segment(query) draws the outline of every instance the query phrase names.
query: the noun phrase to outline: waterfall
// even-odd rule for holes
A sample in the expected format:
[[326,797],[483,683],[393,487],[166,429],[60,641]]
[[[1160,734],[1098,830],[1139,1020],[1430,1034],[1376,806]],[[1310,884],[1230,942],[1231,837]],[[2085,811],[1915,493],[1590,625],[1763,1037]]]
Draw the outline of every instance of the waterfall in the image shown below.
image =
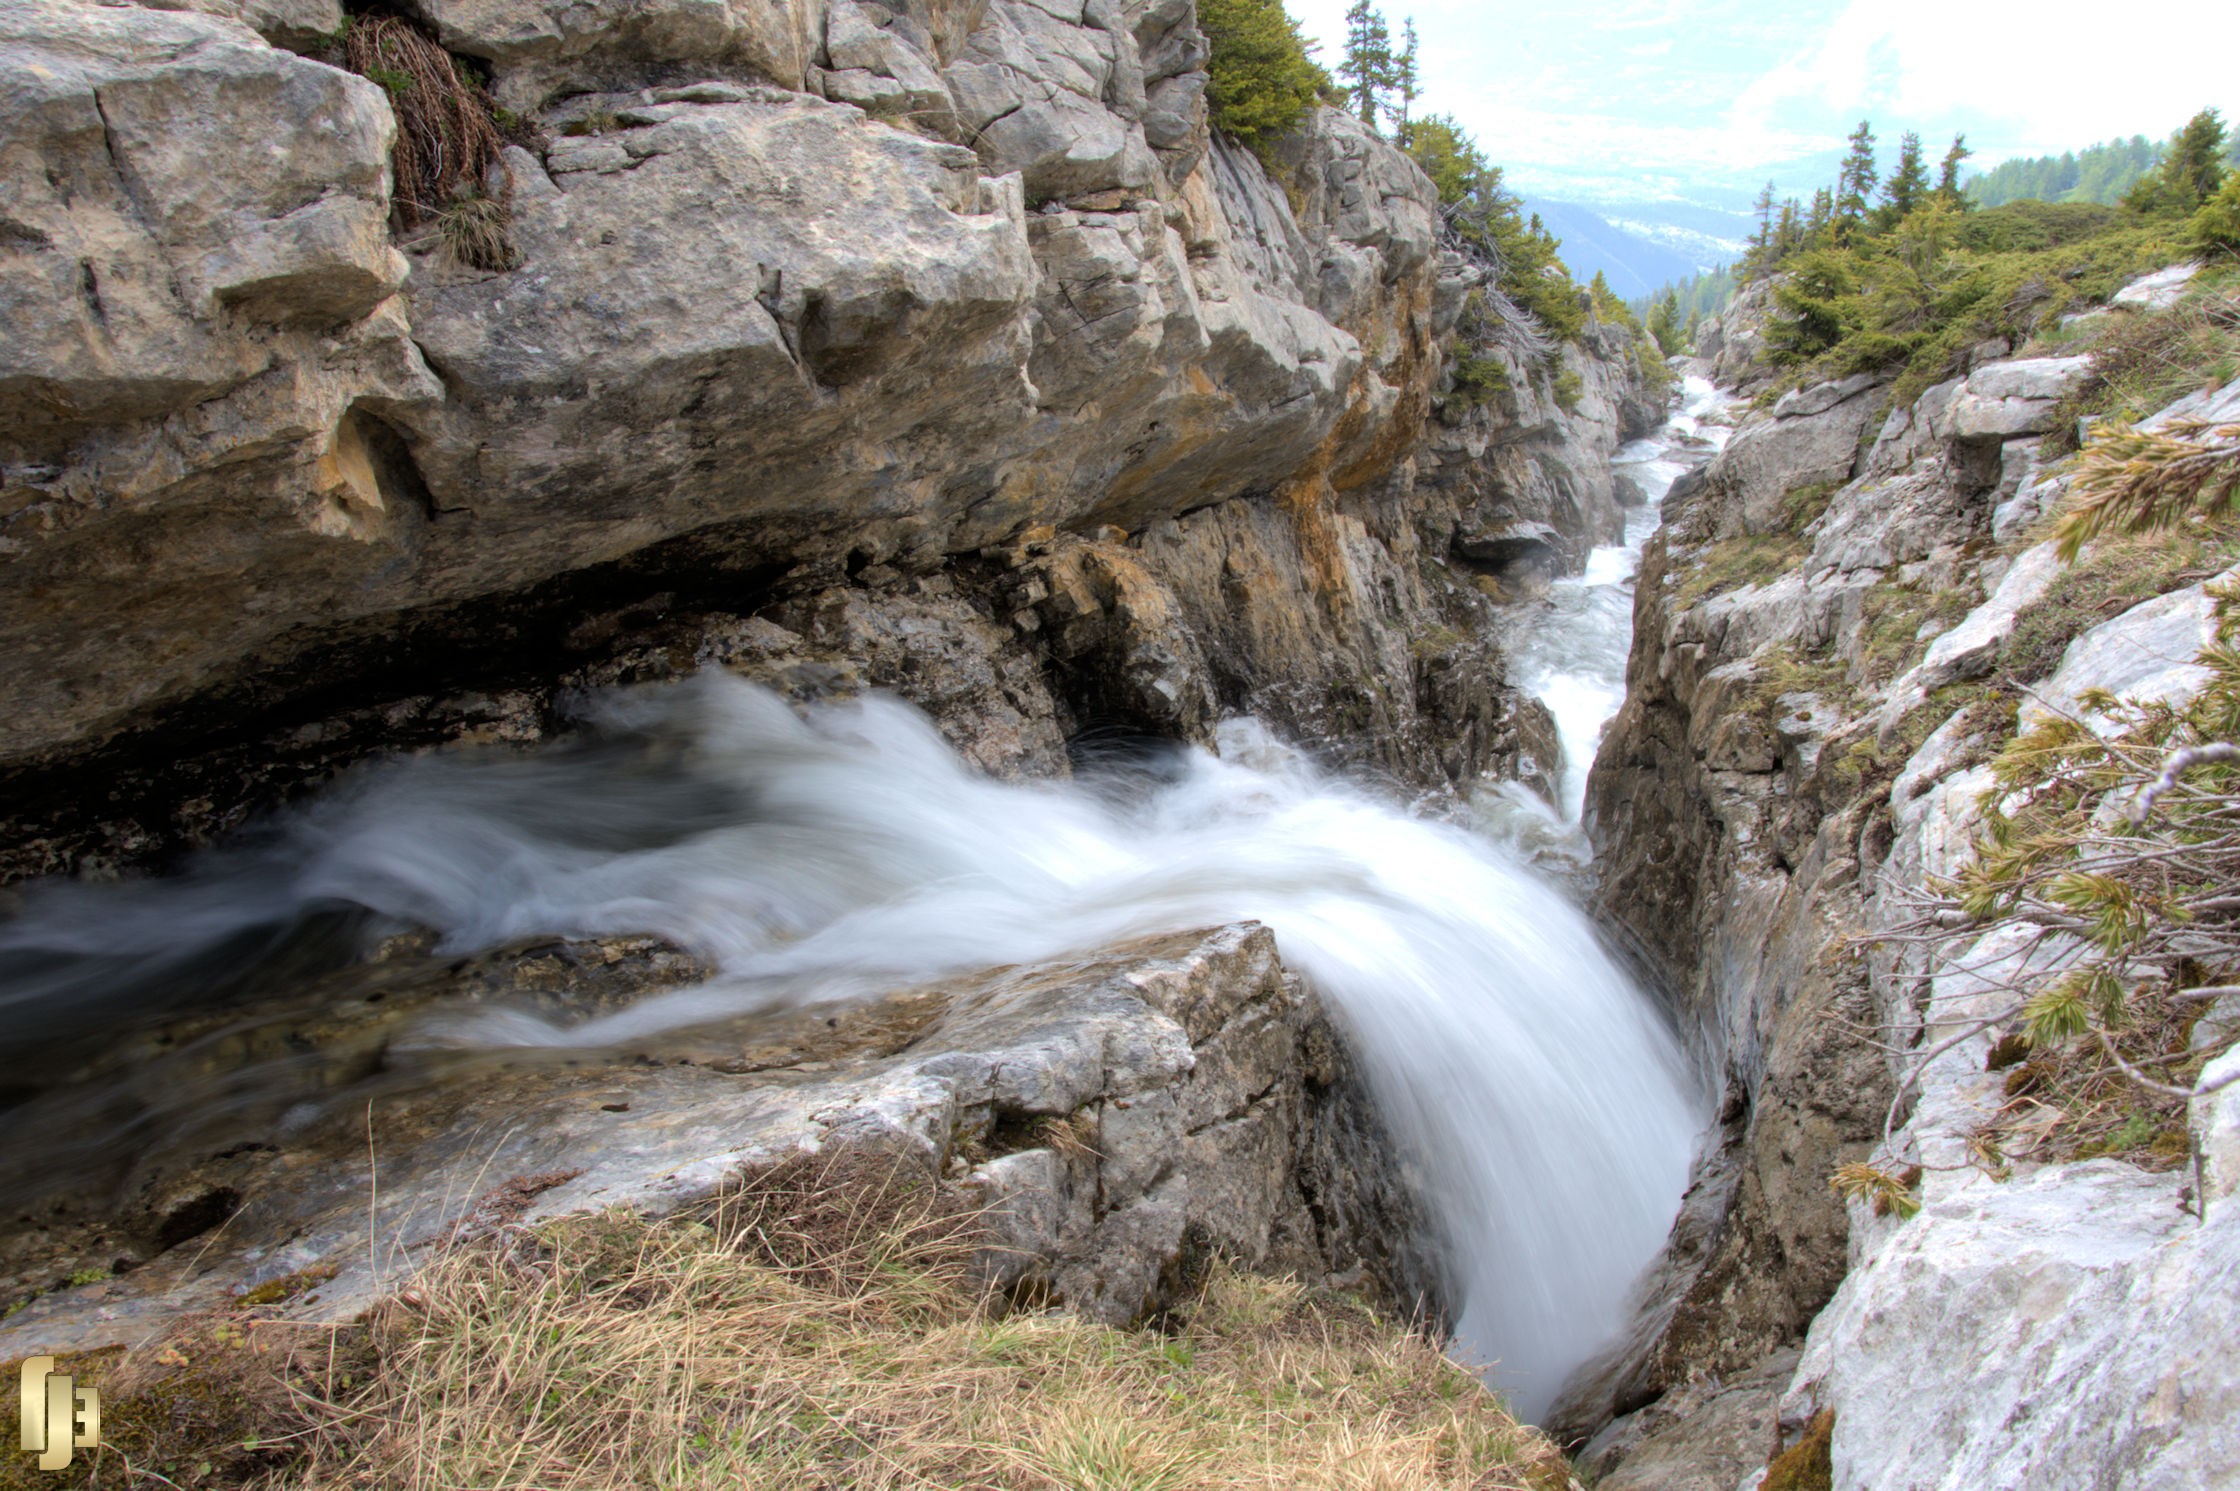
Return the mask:
[[[1134,936],[1256,918],[1333,1010],[1422,1186],[1463,1304],[1460,1343],[1527,1415],[1544,1408],[1565,1374],[1622,1326],[1631,1286],[1665,1239],[1704,1115],[1675,1039],[1570,902],[1496,842],[1414,815],[1322,772],[1248,719],[1224,725],[1218,746],[1067,783],[1003,784],[974,774],[908,705],[877,697],[798,712],[774,695],[720,674],[605,699],[581,740],[528,755],[436,755],[372,769],[177,877],[118,885],[36,884],[0,934],[0,1014],[19,1046],[31,1031],[51,1046],[159,1008],[189,1009],[238,968],[301,951],[311,925],[363,947],[405,925],[435,929],[454,954],[536,937],[655,933],[702,954],[720,971],[711,980],[570,1021],[490,1006],[417,1016],[392,1037],[391,1050],[627,1049],[633,1040],[756,1009],[889,988],[957,971],[1046,959]],[[112,1146],[178,1123],[212,1080],[179,1071],[142,1082]],[[33,1102],[15,1113],[14,1146],[54,1137],[65,1110],[90,1126],[118,1104],[54,1110]]]

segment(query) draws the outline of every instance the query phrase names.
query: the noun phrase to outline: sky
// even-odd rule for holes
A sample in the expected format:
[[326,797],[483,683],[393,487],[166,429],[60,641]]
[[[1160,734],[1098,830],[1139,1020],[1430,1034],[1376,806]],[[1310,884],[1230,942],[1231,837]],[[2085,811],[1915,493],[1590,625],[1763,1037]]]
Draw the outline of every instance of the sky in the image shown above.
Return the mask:
[[[1411,13],[1422,36],[1423,110],[1456,114],[1522,192],[1584,202],[1663,197],[1730,203],[1774,179],[1783,195],[1807,193],[1830,177],[1845,136],[1862,117],[1873,119],[1887,165],[1902,130],[1921,132],[1933,163],[1956,132],[1966,132],[1976,170],[2012,156],[2053,153],[2132,133],[2162,139],[2204,105],[2240,114],[2240,4],[2227,0],[2172,0],[2125,23],[2108,5],[1972,0],[1615,0],[1588,10],[1512,0],[1387,0],[1383,7],[1395,33]],[[1327,67],[1338,60],[1347,0],[1285,0]]]

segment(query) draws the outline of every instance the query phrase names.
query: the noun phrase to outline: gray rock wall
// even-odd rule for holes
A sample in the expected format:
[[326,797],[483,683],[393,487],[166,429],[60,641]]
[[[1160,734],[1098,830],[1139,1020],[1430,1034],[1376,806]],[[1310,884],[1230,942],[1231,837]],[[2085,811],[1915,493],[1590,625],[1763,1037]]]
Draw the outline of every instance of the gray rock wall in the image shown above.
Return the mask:
[[[1383,1289],[1402,1312],[1439,1309],[1396,1158],[1320,1005],[1281,964],[1267,929],[1247,924],[1123,945],[1046,966],[997,970],[855,1003],[734,1018],[628,1052],[435,1073],[269,1142],[237,1144],[241,1131],[272,1138],[267,1114],[236,1113],[232,1135],[209,1128],[157,1138],[111,1186],[71,1185],[37,1216],[0,1224],[0,1286],[12,1301],[120,1256],[138,1265],[108,1283],[41,1293],[0,1327],[0,1350],[81,1349],[141,1339],[157,1323],[308,1269],[332,1276],[290,1309],[299,1318],[344,1319],[408,1278],[427,1248],[487,1222],[484,1207],[527,1184],[510,1221],[625,1206],[659,1216],[708,1204],[743,1173],[802,1154],[881,1156],[939,1177],[991,1222],[981,1268],[991,1285],[1029,1303],[1059,1302],[1095,1318],[1126,1324],[1174,1298],[1212,1257]],[[627,998],[702,975],[676,954],[617,942],[505,951],[463,964],[407,951],[376,970],[385,1001],[338,1000],[310,1019],[329,1061],[344,1067],[409,1011],[436,1002],[547,991],[565,965],[575,998]]]
[[[721,660],[745,618],[849,606],[917,616],[901,649],[964,658],[1025,724],[1003,745],[981,725],[988,689],[848,655],[797,631],[821,662],[927,699],[993,769],[1046,770],[1065,735],[1097,723],[1190,736],[1215,709],[1261,708],[1293,730],[1352,729],[1355,754],[1429,782],[1497,765],[1516,709],[1481,673],[1482,603],[1444,569],[1471,490],[1413,476],[1458,299],[1442,292],[1431,186],[1406,158],[1339,112],[1322,111],[1265,165],[1207,132],[1202,38],[1187,0],[1069,3],[813,0],[733,7],[428,0],[416,12],[543,141],[507,151],[521,267],[493,273],[456,264],[433,229],[391,242],[390,109],[381,88],[298,54],[334,19],[317,6],[214,1],[196,11],[15,0],[0,15],[0,131],[9,139],[10,291],[0,324],[0,676],[16,706],[0,724],[9,874],[102,864],[208,836],[252,804],[362,752],[478,733],[550,730],[554,688],[591,675]],[[1481,431],[1488,467],[1529,442],[1517,489],[1558,489],[1581,535],[1603,522],[1622,372],[1592,346],[1571,355],[1590,392],[1581,418]],[[1092,546],[1170,597],[1040,634],[1046,603],[1007,577],[1024,551]]]
[[[1559,1427],[1583,1435],[1620,1412],[1586,1454],[1610,1484],[1728,1485],[1767,1454],[1776,1419],[1793,1437],[1816,1410],[1834,1409],[1838,1487],[2214,1485],[2240,1467],[2223,1415],[2223,1373],[2186,1390],[2229,1316],[2229,1286],[2201,1282],[2230,1261],[2230,1217],[2178,1225],[2179,1180],[2105,1162],[2031,1168],[2004,1185],[1977,1170],[1966,1146],[2002,1079],[1984,1074],[1990,1034],[1940,1058],[1908,1105],[1902,1148],[1931,1156],[1922,1215],[1903,1222],[1836,1199],[1829,1174],[1879,1146],[1904,1054],[1886,1052],[1874,1033],[1935,1031],[1966,1012],[1918,989],[1919,956],[1860,951],[1851,938],[1906,919],[1912,895],[1971,855],[1990,749],[2025,719],[1944,690],[1988,679],[2021,618],[2044,599],[2060,568],[2030,527],[2062,492],[2040,467],[2040,446],[2081,359],[2009,359],[1985,346],[1968,372],[1897,408],[1871,378],[1800,389],[1746,420],[1719,459],[1675,487],[1641,570],[1628,699],[1599,756],[1587,799],[1605,913],[1635,941],[1727,1092],[1724,1144],[1706,1165],[1630,1348],[1574,1388]],[[2201,684],[2185,662],[2209,637],[2199,587],[2143,602],[2075,640],[2053,677],[2003,680],[2072,701],[2089,684],[2169,700]],[[1997,929],[1964,961],[1997,955]],[[2149,1415],[2099,1405],[2167,1402]]]

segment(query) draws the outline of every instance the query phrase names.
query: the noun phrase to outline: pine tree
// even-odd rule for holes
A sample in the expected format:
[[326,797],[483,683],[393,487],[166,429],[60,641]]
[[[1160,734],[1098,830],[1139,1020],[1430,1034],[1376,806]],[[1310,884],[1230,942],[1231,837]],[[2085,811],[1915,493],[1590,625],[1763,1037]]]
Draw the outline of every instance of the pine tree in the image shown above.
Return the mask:
[[2226,126],[2216,109],[2210,108],[2197,113],[2176,135],[2162,172],[2174,204],[2189,212],[2217,193],[2223,181]]
[[1883,188],[1883,219],[1887,225],[1903,220],[1928,200],[1930,187],[1920,136],[1908,130],[1902,136],[1897,166]]
[[1966,147],[1964,134],[1956,134],[1940,165],[1939,179],[1935,192],[1937,200],[1943,205],[1956,210],[1963,210],[1968,204],[1960,183],[1960,171],[1963,163],[1973,153]]
[[1808,239],[1817,241],[1824,235],[1833,218],[1833,195],[1830,189],[1823,187],[1814,192],[1806,220],[1806,232]]
[[1758,230],[1749,241],[1751,251],[1745,258],[1752,266],[1762,269],[1770,266],[1772,260],[1775,202],[1775,185],[1769,179],[1752,206],[1759,223]]
[[1308,45],[1278,0],[1198,0],[1198,17],[1210,48],[1208,98],[1211,123],[1226,134],[1255,150],[1263,150],[1317,107],[1331,79],[1311,58]]
[[1388,27],[1384,15],[1367,0],[1354,0],[1345,13],[1346,39],[1337,75],[1351,96],[1352,110],[1364,125],[1375,131],[1386,97],[1395,84],[1396,60],[1392,52]]
[[2218,111],[2212,108],[2200,111],[2173,136],[2157,169],[2142,176],[2122,198],[2123,206],[2135,212],[2189,216],[2220,188],[2226,170],[2223,161],[2226,127]]
[[1836,217],[1845,225],[1857,224],[1865,218],[1878,180],[1874,137],[1870,121],[1862,120],[1855,131],[1847,138],[1849,149],[1839,171],[1835,205]]
[[1692,341],[1692,324],[1684,340],[1680,320],[1677,289],[1668,286],[1661,298],[1656,301],[1647,319],[1647,330],[1665,356],[1671,356]]
[[1413,104],[1419,95],[1420,77],[1418,65],[1419,39],[1415,22],[1411,16],[1404,20],[1402,49],[1394,60],[1393,86],[1398,98],[1394,121],[1396,138],[1405,138],[1411,120]]
[[1775,259],[1785,258],[1803,248],[1804,238],[1803,219],[1797,199],[1792,197],[1782,203],[1774,234]]

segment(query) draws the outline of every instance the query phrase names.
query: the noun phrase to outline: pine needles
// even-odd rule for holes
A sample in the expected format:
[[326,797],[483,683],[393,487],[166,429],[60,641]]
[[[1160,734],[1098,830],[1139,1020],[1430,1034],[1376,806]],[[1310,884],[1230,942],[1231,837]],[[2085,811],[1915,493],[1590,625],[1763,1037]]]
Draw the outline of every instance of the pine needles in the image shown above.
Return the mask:
[[1886,946],[1925,949],[1924,975],[1965,997],[1928,1017],[1941,1025],[1939,1041],[1914,1054],[1909,1089],[1932,1059],[1980,1032],[2001,1036],[1991,1066],[2007,1071],[2005,1108],[1974,1141],[1979,1160],[1999,1171],[2009,1158],[2117,1155],[2151,1169],[2171,1168],[2186,1155],[2185,1105],[2205,1092],[2201,1071],[2230,1041],[2192,1042],[2193,1025],[2240,975],[2240,752],[2229,742],[2240,735],[2240,593],[2217,592],[2219,637],[2196,658],[2211,676],[2185,705],[2128,702],[2093,693],[2080,702],[2100,723],[2060,715],[2046,719],[2008,744],[1997,758],[1977,854],[1951,880],[1933,885],[1911,919],[1881,935]]
[[2214,427],[2197,421],[2174,423],[2162,432],[2120,426],[2094,439],[2086,449],[2072,485],[2072,503],[2054,529],[2061,559],[2073,562],[2087,542],[2109,531],[2146,532],[2171,528],[2190,515],[2231,507],[2240,488],[2240,423]]
[[521,258],[511,233],[512,176],[502,158],[503,143],[487,93],[448,52],[410,22],[394,15],[354,17],[343,39],[344,65],[385,88],[399,124],[392,156],[395,212],[399,226],[407,231],[433,220],[446,250],[459,264],[500,272],[518,267]]

